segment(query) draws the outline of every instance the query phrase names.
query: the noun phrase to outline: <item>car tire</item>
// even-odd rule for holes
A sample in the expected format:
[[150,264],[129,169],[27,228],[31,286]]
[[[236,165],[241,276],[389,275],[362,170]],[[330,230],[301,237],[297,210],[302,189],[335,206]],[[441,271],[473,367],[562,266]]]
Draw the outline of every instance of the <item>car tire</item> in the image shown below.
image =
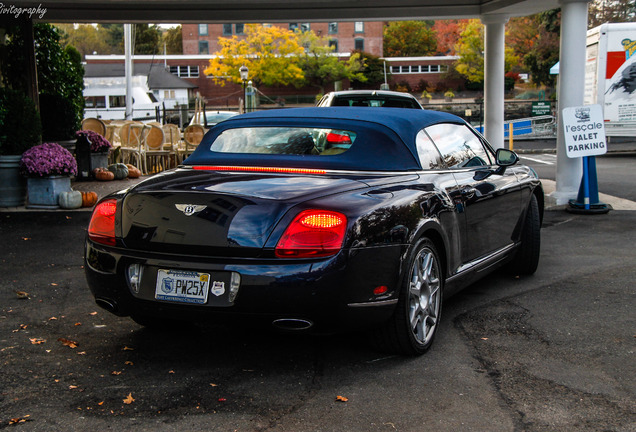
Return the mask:
[[427,351],[432,344],[440,323],[442,304],[442,294],[444,279],[440,260],[435,245],[428,238],[421,238],[412,249],[407,262],[407,272],[403,279],[395,312],[390,320],[374,332],[374,339],[377,347],[385,351],[407,355],[420,355]]
[[534,274],[538,266],[540,254],[540,234],[541,224],[539,208],[536,196],[533,193],[526,214],[520,238],[520,244],[514,257],[509,266],[509,271],[515,275],[529,275]]

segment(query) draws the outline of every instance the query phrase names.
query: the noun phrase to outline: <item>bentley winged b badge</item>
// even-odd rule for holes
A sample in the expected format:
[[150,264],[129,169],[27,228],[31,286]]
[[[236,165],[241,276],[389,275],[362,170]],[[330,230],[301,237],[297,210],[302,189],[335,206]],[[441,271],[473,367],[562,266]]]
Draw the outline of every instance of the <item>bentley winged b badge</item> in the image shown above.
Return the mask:
[[175,204],[175,206],[179,211],[183,212],[186,216],[190,216],[202,211],[208,206],[204,205],[184,204]]

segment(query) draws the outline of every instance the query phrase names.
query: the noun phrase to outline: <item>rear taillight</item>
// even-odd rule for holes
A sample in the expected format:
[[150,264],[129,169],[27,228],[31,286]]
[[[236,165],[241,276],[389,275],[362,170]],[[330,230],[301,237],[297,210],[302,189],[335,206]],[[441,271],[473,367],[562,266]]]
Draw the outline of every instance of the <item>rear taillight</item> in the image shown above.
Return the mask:
[[341,213],[327,210],[306,210],[297,215],[285,231],[276,248],[275,253],[277,257],[286,258],[301,258],[324,257],[336,254],[341,248],[344,240],[347,224],[346,216]]
[[109,199],[98,204],[95,208],[92,215],[88,230],[88,235],[91,240],[98,243],[109,245],[116,245],[115,234],[115,217],[117,209],[117,204],[115,199]]

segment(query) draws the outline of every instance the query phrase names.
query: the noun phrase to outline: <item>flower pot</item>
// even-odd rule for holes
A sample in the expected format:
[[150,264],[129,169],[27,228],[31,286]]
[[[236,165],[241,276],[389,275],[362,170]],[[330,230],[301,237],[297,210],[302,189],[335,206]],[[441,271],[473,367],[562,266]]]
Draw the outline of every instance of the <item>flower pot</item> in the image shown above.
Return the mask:
[[61,192],[71,191],[71,184],[70,177],[66,176],[49,176],[51,177],[27,178],[27,187],[28,195],[27,208],[54,209],[59,208],[58,199]]
[[108,167],[108,160],[109,152],[108,151],[104,152],[91,153],[91,171],[95,169],[95,168],[104,167],[104,168]]
[[26,196],[26,179],[20,174],[19,170],[21,155],[2,155],[0,158],[0,207],[14,207],[24,205]]

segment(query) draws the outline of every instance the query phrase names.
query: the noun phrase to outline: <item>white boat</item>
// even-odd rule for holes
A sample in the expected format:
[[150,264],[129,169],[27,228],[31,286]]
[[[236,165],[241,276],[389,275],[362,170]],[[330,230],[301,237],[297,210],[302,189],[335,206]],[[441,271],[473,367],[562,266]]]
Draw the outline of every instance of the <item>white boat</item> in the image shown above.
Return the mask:
[[[124,77],[91,77],[83,79],[85,87],[83,93],[85,100],[84,118],[93,117],[105,120],[124,120],[126,116],[126,85]],[[133,120],[151,120],[156,118],[156,109],[159,105],[157,100],[146,84],[147,76],[134,76],[132,89],[133,99],[133,111],[132,116]]]

